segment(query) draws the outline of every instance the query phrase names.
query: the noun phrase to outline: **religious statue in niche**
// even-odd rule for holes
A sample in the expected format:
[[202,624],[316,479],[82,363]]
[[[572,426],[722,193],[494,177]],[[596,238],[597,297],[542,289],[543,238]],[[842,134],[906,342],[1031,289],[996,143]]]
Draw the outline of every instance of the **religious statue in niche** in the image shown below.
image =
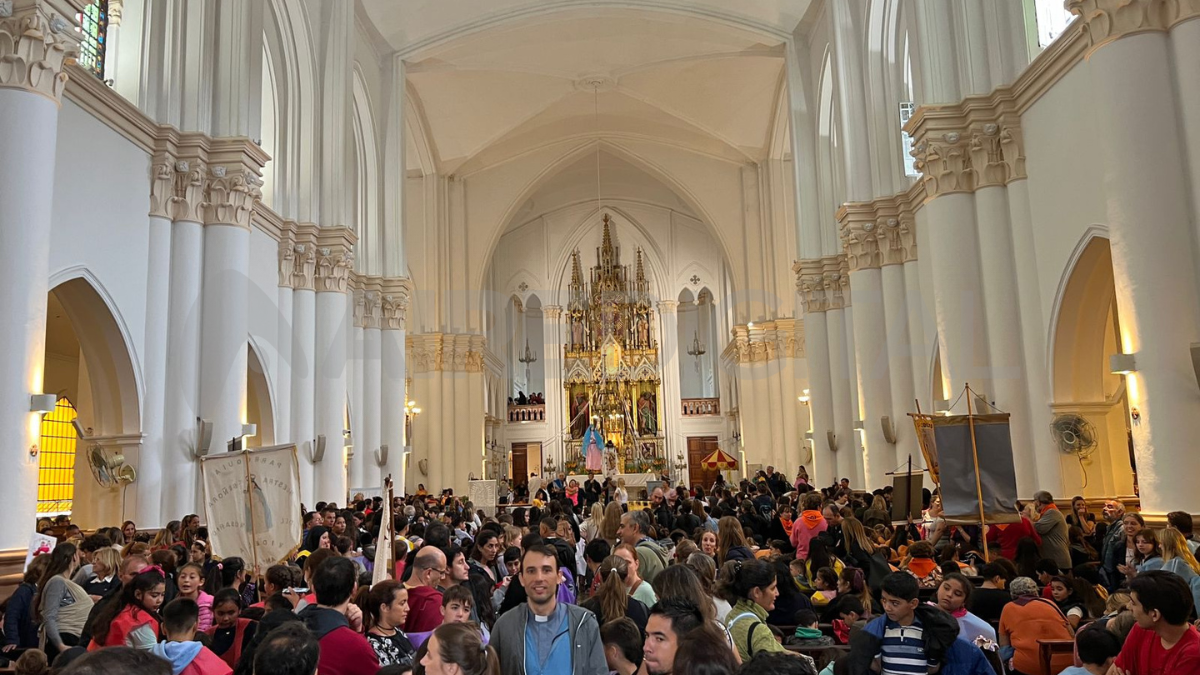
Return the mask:
[[613,442],[610,440],[606,442],[603,455],[604,463],[604,474],[609,477],[622,472],[621,464],[618,452]]
[[583,347],[584,324],[582,318],[578,316],[574,316],[572,319],[572,348],[579,349]]
[[637,320],[638,342],[638,347],[645,349],[649,349],[650,345],[650,322],[646,320],[646,314],[638,314]]
[[638,430],[640,436],[653,436],[657,435],[657,419],[656,402],[654,394],[649,391],[643,391],[637,403]]
[[570,426],[572,438],[582,438],[588,426],[590,407],[587,393],[581,390],[574,393],[571,400],[571,421]]

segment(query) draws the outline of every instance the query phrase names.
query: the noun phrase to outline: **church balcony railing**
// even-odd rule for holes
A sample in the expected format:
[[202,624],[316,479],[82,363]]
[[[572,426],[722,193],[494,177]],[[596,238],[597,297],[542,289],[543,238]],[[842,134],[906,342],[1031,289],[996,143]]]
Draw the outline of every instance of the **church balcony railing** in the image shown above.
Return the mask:
[[682,406],[682,415],[685,417],[716,416],[720,415],[720,398],[686,398],[681,400]]
[[520,405],[514,404],[508,406],[508,422],[545,422],[545,404],[534,404]]

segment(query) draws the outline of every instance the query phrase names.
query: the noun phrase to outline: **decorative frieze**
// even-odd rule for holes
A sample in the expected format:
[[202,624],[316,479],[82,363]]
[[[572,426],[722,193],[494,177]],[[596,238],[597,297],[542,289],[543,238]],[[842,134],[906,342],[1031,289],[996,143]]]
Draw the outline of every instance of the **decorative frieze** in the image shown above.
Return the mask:
[[969,193],[981,188],[1004,185],[1026,177],[1024,148],[1017,101],[1012,88],[1003,87],[986,96],[969,97],[957,104],[920,107],[905,128],[913,137],[912,155],[916,158],[916,168],[921,172],[926,202],[951,193]]
[[66,69],[69,60],[77,55],[77,34],[72,28],[74,24],[68,21],[46,2],[8,1],[0,2],[0,88],[19,89],[45,96],[59,104],[69,78]]
[[482,335],[433,333],[409,336],[406,345],[411,372],[422,373],[446,371],[475,373],[482,372],[486,347],[486,340]]
[[801,358],[805,356],[805,344],[803,321],[792,319],[778,319],[770,321],[735,326],[732,330],[732,348],[729,352],[734,364],[764,363],[783,358]]
[[404,330],[406,326],[406,314],[412,291],[412,282],[407,276],[381,279],[381,311],[380,328],[387,330]]
[[1067,0],[1066,8],[1077,16],[1088,44],[1089,53],[1104,45],[1126,36],[1145,32],[1166,31],[1179,23],[1200,16],[1200,0]]

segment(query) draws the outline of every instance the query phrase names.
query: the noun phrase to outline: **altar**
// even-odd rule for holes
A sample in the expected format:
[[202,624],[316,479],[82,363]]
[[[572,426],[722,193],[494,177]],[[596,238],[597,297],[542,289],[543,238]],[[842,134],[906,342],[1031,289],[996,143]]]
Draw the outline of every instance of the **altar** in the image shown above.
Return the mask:
[[[661,480],[661,476],[651,473],[623,473],[610,476],[614,486],[620,480],[624,480],[625,489],[630,493],[629,500],[636,500],[637,490],[646,491],[648,482]],[[582,489],[583,484],[589,477],[585,474],[581,475],[568,475],[568,481],[572,479],[577,480]],[[604,476],[597,475],[596,479],[603,482]]]
[[563,470],[578,477],[590,470],[608,477],[624,476],[628,487],[635,483],[644,486],[647,477],[666,470],[666,451],[659,403],[662,383],[654,314],[641,249],[637,249],[634,267],[621,265],[620,248],[613,243],[609,214],[603,216],[602,244],[596,251],[597,264],[591,268],[588,281],[584,282],[579,250],[572,252],[568,307],[565,316],[570,328],[563,353],[563,384],[568,423],[563,431]]

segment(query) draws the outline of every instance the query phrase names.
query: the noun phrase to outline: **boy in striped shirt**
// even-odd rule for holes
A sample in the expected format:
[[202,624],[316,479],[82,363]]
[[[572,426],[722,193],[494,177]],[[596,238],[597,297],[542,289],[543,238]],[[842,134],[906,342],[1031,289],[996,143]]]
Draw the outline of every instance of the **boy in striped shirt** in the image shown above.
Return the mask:
[[938,662],[927,657],[923,624],[915,613],[919,604],[917,580],[910,574],[899,572],[886,576],[881,585],[881,602],[886,616],[883,627],[879,651],[876,657],[881,675],[922,675],[938,670]]

